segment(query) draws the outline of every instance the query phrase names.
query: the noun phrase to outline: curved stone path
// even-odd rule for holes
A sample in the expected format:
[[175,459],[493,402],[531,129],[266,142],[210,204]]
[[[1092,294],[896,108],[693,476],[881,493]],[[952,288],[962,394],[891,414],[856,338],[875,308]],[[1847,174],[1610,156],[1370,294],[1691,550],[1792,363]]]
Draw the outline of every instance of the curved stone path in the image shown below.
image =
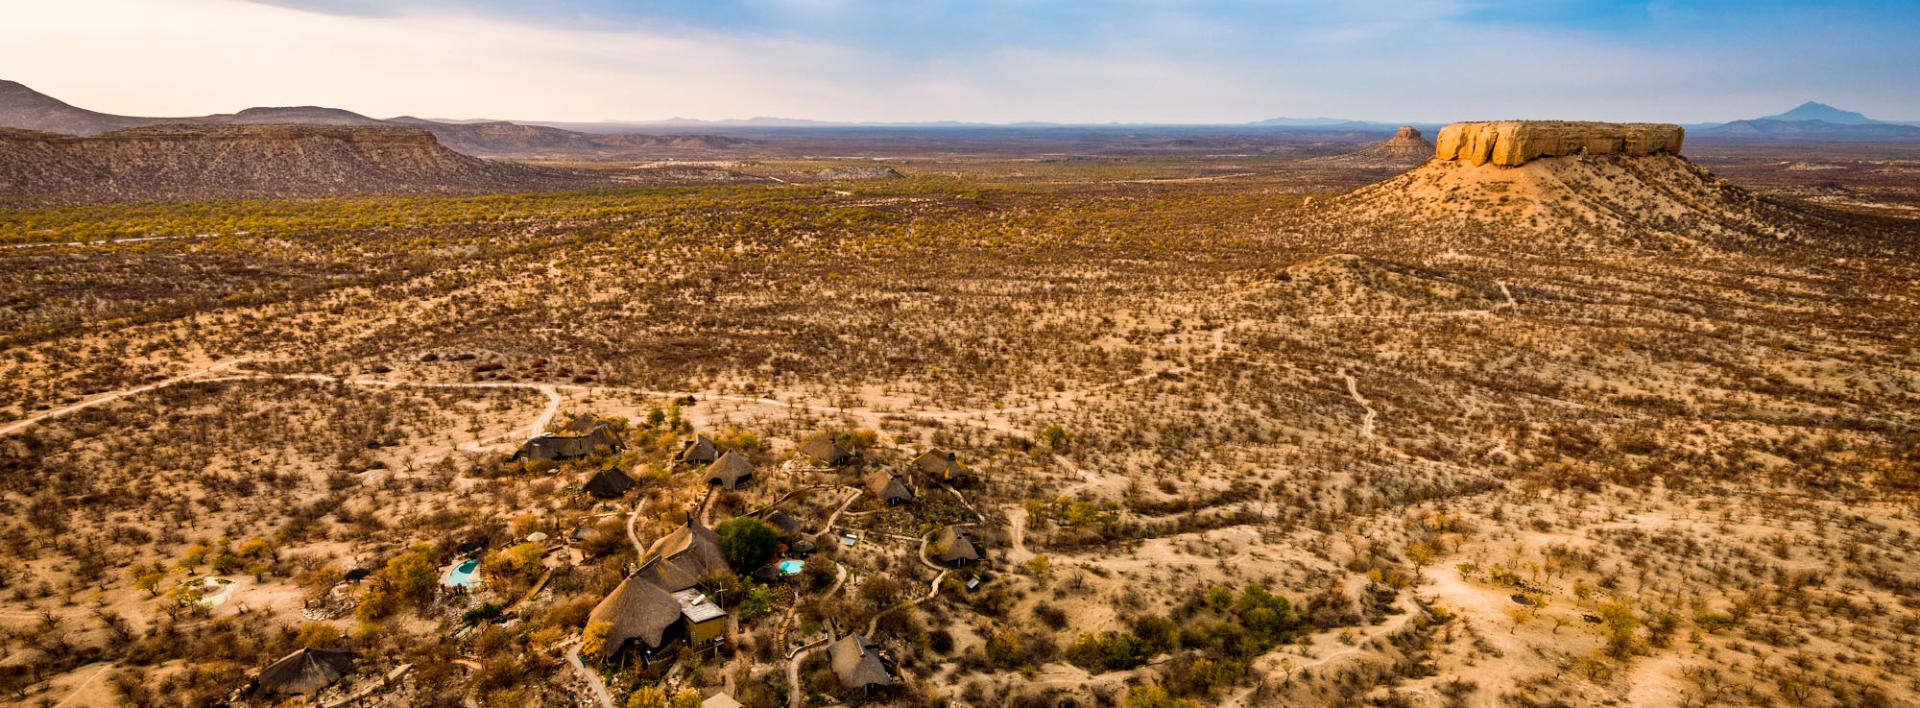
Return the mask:
[[582,678],[588,685],[597,705],[601,708],[614,708],[614,701],[604,682],[597,672],[585,666],[579,655],[580,645],[579,639],[574,638],[567,640],[566,661]]

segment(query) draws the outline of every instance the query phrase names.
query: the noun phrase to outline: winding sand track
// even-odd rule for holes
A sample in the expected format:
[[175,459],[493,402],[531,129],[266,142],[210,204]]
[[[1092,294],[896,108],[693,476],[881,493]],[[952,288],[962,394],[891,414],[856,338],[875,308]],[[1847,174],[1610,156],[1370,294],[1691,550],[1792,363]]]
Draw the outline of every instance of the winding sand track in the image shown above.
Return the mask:
[[1019,504],[1008,505],[1006,513],[1009,523],[1009,550],[1007,554],[1008,561],[1015,564],[1024,563],[1033,558],[1034,554],[1026,548],[1024,539],[1028,516],[1026,508]]
[[1339,374],[1344,378],[1348,393],[1365,411],[1361,422],[1360,433],[1364,438],[1373,438],[1377,413],[1371,406],[1369,401],[1358,392],[1356,379],[1342,369]]
[[[833,640],[835,632],[829,619],[822,637],[789,653],[786,671],[789,687],[788,708],[799,708],[804,705],[805,694],[799,679],[798,672],[806,657],[824,647]],[[847,572],[844,565],[836,563],[836,579],[833,585],[824,593],[823,597],[831,597],[838,593],[847,577]],[[798,606],[789,610],[786,622],[790,623]]]
[[[252,355],[227,359],[168,379],[106,393],[87,400],[0,425],[0,435],[9,434],[62,415],[134,395],[195,380],[211,383],[261,379],[304,380],[365,386],[458,389],[498,389],[507,388],[537,390],[548,397],[548,407],[529,425],[528,438],[543,433],[565,400],[562,391],[610,391],[664,398],[691,398],[785,408],[853,418],[874,427],[886,416],[971,423],[1002,432],[1017,432],[1020,428],[1005,417],[1010,414],[1035,412],[1050,407],[1064,405],[1103,391],[1137,385],[1165,374],[1187,374],[1194,369],[1187,365],[1174,366],[1083,389],[1058,392],[1034,403],[1012,406],[914,411],[893,411],[820,404],[758,396],[687,391],[667,391],[627,387],[525,382],[427,382],[399,381],[315,373],[284,373],[250,372],[201,379],[204,375],[231,368],[254,359]],[[1203,358],[1217,358],[1225,350],[1225,336],[1230,330],[1256,323],[1250,319],[1207,331],[1211,349]],[[462,450],[478,452],[513,441],[511,434],[461,445]]]
[[218,234],[182,234],[174,235],[136,237],[87,241],[40,241],[0,245],[0,249],[10,250],[44,248],[102,246],[151,242],[212,238]]
[[588,685],[599,708],[614,708],[614,701],[604,682],[596,672],[585,666],[580,657],[580,643],[577,638],[568,640],[568,646],[565,657],[568,663],[582,678]]
[[250,357],[237,357],[219,361],[211,365],[160,381],[98,395],[92,398],[8,423],[0,427],[0,435],[5,435],[30,427],[43,421],[138,394],[168,387],[191,380],[206,374],[227,369],[250,360]]
[[798,650],[789,660],[786,670],[789,687],[788,708],[801,708],[805,703],[805,694],[799,679],[798,670],[806,657],[826,646],[832,639],[832,632],[828,631],[822,638]]
[[548,398],[548,405],[536,419],[531,424],[528,433],[528,438],[536,437],[542,434],[550,424],[564,400],[555,387],[551,385],[541,385],[536,388]]
[[82,695],[91,685],[97,681],[116,665],[112,663],[104,663],[98,669],[83,682],[78,685],[70,692],[68,696],[58,703],[53,704],[53,708],[61,708]]
[[821,545],[832,542],[832,529],[838,518],[866,491],[863,489],[854,489],[847,499],[833,512],[822,526],[820,533]]
[[636,521],[645,507],[647,498],[643,494],[636,503],[634,509],[628,516],[626,524],[626,531],[630,541],[636,552],[637,560],[645,557],[646,549],[638,537],[635,528]]
[[[930,584],[926,595],[913,598],[878,612],[872,616],[866,629],[866,634],[870,636],[875,632],[879,619],[893,612],[921,604],[937,596],[942,582],[952,571],[933,562],[927,553],[933,537],[940,532],[936,529],[920,539],[920,544],[916,556],[923,565],[939,571]],[[976,524],[954,524],[953,528],[963,528]]]

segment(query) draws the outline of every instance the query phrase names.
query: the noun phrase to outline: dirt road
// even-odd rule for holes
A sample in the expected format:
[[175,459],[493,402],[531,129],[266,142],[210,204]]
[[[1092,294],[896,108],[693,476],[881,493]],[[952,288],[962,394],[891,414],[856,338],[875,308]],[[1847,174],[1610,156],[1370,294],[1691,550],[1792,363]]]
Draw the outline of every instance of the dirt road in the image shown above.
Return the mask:
[[219,361],[211,365],[160,381],[98,395],[80,402],[57,408],[0,426],[0,435],[10,434],[47,420],[131,396],[179,384],[213,372],[224,370],[249,360],[251,357],[237,357]]
[[1010,533],[1010,545],[1007,557],[1009,562],[1017,564],[1024,563],[1035,556],[1026,547],[1024,541],[1025,530],[1028,519],[1028,513],[1024,506],[1017,504],[1007,506],[1005,513],[1009,521]]
[[1356,379],[1341,369],[1340,374],[1344,379],[1348,393],[1364,410],[1359,432],[1363,438],[1374,438],[1375,422],[1378,414],[1371,406],[1369,401],[1358,392]]

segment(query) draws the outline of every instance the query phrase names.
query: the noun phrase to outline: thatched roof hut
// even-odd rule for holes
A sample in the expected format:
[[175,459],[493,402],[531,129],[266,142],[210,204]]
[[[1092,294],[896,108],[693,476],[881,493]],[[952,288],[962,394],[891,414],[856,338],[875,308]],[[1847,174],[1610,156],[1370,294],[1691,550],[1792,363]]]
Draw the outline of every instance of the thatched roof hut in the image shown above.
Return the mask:
[[590,455],[601,449],[616,451],[624,449],[624,444],[606,423],[597,423],[587,434],[576,436],[564,436],[546,433],[529,440],[513,455],[515,460],[557,461],[582,458]]
[[751,481],[754,474],[754,466],[736,451],[728,451],[706,468],[705,476],[708,483],[720,485],[727,490],[733,490],[739,485]]
[[754,580],[768,585],[772,585],[784,580],[784,574],[774,565],[768,564],[754,570],[750,575]]
[[971,479],[972,473],[963,465],[957,462],[957,454],[939,449],[926,451],[911,463],[937,481],[946,484],[959,484]]
[[913,492],[902,477],[890,471],[877,471],[868,478],[868,487],[871,493],[889,505],[897,505],[911,502],[914,498]]
[[631,642],[638,642],[648,653],[666,647],[669,638],[668,631],[681,619],[681,606],[671,593],[636,575],[624,580],[589,613],[588,624],[604,622],[608,625],[603,652],[603,656],[611,656],[626,648]]
[[949,525],[938,533],[930,549],[934,558],[943,563],[958,565],[967,565],[981,560],[982,554],[964,530]]
[[681,448],[675,455],[675,461],[682,464],[694,465],[701,464],[710,464],[718,459],[720,455],[717,447],[710,438],[704,435],[697,435],[690,440],[683,441]]
[[838,445],[828,438],[817,438],[802,445],[798,449],[798,453],[831,466],[839,466],[847,464],[851,459],[851,452]]
[[792,536],[803,532],[803,523],[797,518],[783,510],[774,510],[764,515],[763,520],[784,536]]
[[693,575],[696,580],[711,573],[727,570],[728,565],[717,534],[703,525],[689,513],[686,523],[655,542],[649,549],[649,556],[669,561],[677,567]]
[[592,475],[583,485],[584,491],[597,498],[606,499],[613,499],[621,497],[635,486],[636,481],[621,469],[615,467],[605,469]]
[[860,634],[851,634],[830,645],[828,651],[832,668],[845,689],[866,692],[892,685],[894,680],[878,652],[877,646]]
[[563,431],[574,435],[584,435],[590,433],[598,422],[594,416],[590,415],[577,415],[569,423],[562,428]]
[[326,649],[304,648],[296,651],[272,663],[261,671],[255,682],[255,693],[262,695],[311,695],[329,687],[351,671],[354,658],[352,651],[341,649]]
[[633,576],[670,592],[677,592],[698,586],[700,580],[698,572],[683,567],[669,560],[655,557],[641,566]]

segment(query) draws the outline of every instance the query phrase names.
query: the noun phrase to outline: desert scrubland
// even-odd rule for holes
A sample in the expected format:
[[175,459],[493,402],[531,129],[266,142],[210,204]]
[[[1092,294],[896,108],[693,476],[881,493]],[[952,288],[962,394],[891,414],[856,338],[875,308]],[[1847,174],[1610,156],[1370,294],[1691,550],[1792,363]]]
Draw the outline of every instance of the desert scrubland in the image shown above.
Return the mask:
[[[1439,160],[1412,169],[1263,153],[1012,157],[932,154],[851,160],[764,157],[712,167],[743,179],[657,179],[541,193],[26,204],[0,212],[0,699],[31,705],[166,705],[362,700],[367,705],[681,705],[723,694],[746,705],[1903,705],[1920,701],[1920,258],[1920,154],[1707,144],[1681,153],[1551,155],[1505,165]],[[702,574],[699,589],[726,613],[720,645],[671,647],[651,657],[608,644],[598,609],[632,571],[713,529],[729,571]],[[353,660],[307,692],[259,672],[300,649],[344,649]],[[697,435],[749,462],[753,478],[727,490],[675,455]],[[617,441],[562,460],[515,459],[531,435],[583,433],[597,421]],[[887,684],[850,684],[839,641],[864,636]],[[633,485],[605,499],[581,488],[610,467]],[[834,461],[796,450],[825,440],[850,455]],[[797,562],[791,575],[752,575],[780,556]],[[597,163],[563,168],[621,174],[648,166]],[[482,583],[448,587],[472,558]]]

